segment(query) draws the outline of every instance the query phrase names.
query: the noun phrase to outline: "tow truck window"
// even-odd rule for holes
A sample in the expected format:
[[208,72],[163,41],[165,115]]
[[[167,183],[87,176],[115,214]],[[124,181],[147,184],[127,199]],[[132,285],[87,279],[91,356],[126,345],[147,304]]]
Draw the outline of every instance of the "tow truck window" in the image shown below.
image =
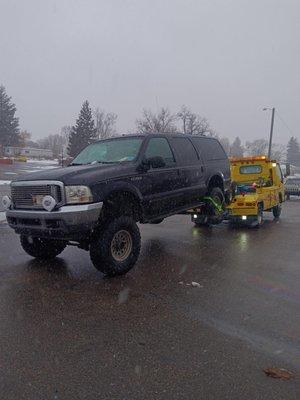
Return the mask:
[[241,166],[239,170],[240,170],[240,174],[260,174],[262,171],[262,167],[259,165],[243,165],[245,166]]

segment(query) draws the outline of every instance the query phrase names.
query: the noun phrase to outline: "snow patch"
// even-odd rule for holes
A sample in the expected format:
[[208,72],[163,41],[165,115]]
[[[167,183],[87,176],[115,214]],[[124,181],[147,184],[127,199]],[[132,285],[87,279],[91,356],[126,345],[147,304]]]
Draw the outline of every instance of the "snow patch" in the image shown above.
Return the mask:
[[30,163],[36,163],[42,165],[49,165],[58,166],[58,160],[43,160],[31,159],[27,159],[27,162]]
[[0,212],[0,223],[4,221],[6,221],[6,216],[5,212]]

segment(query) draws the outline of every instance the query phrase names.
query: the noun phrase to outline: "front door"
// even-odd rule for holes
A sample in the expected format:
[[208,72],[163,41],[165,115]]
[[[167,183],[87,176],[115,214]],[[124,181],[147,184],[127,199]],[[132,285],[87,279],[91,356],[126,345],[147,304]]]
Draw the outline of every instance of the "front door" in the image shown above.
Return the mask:
[[174,155],[167,139],[163,137],[151,137],[147,143],[144,155],[144,159],[147,160],[154,157],[161,157],[165,163],[165,167],[155,168],[150,167],[148,171],[142,173],[142,178],[140,186],[140,189],[144,199],[144,205],[146,213],[149,217],[169,214],[178,207],[178,191],[180,183],[179,171],[177,167]]

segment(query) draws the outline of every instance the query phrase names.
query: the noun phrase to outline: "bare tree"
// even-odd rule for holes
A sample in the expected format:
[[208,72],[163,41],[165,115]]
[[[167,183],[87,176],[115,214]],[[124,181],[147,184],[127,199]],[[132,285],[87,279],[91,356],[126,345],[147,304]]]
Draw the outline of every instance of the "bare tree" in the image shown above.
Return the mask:
[[61,135],[63,139],[63,141],[66,141],[66,144],[68,142],[70,133],[72,128],[71,126],[67,125],[66,125],[61,128]]
[[97,137],[101,139],[105,139],[114,135],[115,133],[115,126],[117,119],[117,115],[113,113],[108,113],[101,109],[97,108],[94,112],[95,123],[96,129],[96,133]]
[[177,132],[177,128],[175,124],[176,119],[176,115],[174,115],[170,112],[168,108],[162,107],[156,114],[149,110],[144,109],[142,114],[142,118],[136,120],[136,128],[138,133],[172,133]]
[[286,150],[285,146],[281,144],[275,144],[277,143],[273,144],[272,149],[271,155],[272,159],[274,159],[279,162],[284,161],[286,157]]
[[66,137],[63,136],[59,134],[52,134],[48,136],[37,141],[38,145],[42,148],[48,149],[52,150],[54,157],[57,158],[61,156],[62,150],[66,145],[67,141]]
[[182,106],[181,110],[177,114],[178,119],[182,122],[182,131],[184,134],[201,135],[209,135],[213,136],[214,134],[212,129],[207,119],[198,115],[198,114],[194,113],[189,109],[185,106]]
[[31,133],[25,130],[21,130],[19,134],[19,146],[22,147],[26,147],[30,141],[31,139]]
[[259,139],[249,142],[248,140],[245,145],[245,147],[246,155],[252,156],[253,155],[264,155],[267,153],[268,145],[268,141],[264,139]]
[[229,155],[231,146],[230,144],[230,140],[226,137],[223,137],[219,139],[219,140],[227,155]]
[[229,155],[231,156],[238,157],[242,157],[244,152],[244,149],[242,145],[241,141],[239,137],[236,137],[232,144],[230,148],[230,152]]

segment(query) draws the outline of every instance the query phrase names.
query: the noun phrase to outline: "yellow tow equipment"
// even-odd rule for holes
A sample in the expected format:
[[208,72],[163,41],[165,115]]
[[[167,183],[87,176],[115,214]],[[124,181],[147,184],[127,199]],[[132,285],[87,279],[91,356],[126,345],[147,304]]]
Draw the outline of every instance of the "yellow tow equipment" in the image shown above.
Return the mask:
[[263,156],[235,157],[230,158],[231,170],[231,177],[233,184],[233,198],[230,204],[227,208],[229,221],[233,224],[235,223],[260,226],[263,221],[263,211],[272,211],[275,218],[279,218],[281,211],[281,205],[284,200],[284,190],[283,175],[278,162],[262,155]]

